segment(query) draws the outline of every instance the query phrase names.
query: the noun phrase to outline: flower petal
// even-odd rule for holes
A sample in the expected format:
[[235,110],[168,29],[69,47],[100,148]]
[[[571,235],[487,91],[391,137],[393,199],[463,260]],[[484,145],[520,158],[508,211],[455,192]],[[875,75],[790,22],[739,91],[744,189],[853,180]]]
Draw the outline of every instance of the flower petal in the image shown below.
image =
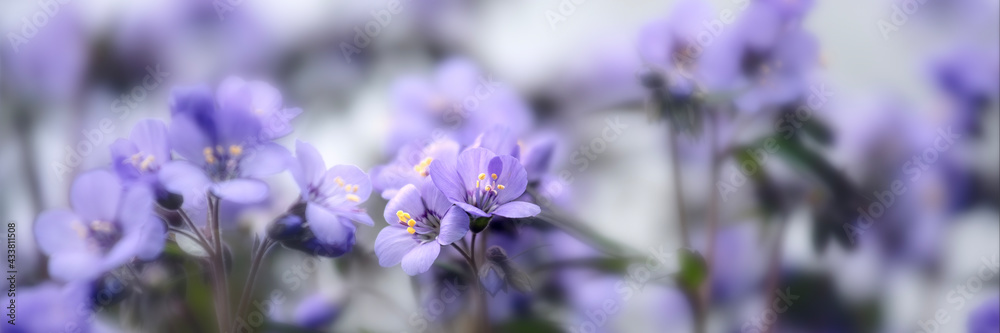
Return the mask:
[[87,221],[97,220],[114,222],[122,192],[122,188],[117,177],[109,171],[103,170],[95,170],[80,175],[74,182],[71,189],[71,205],[76,213],[83,219]]
[[524,218],[538,215],[541,211],[540,207],[534,204],[522,201],[512,201],[496,208],[492,213],[501,216],[511,218]]
[[419,217],[424,215],[426,211],[419,191],[414,185],[410,184],[403,187],[397,194],[397,195],[388,202],[384,211],[384,218],[387,223],[391,225],[397,224],[400,220],[396,214],[400,211],[411,215],[411,217]]
[[246,154],[240,161],[240,172],[241,176],[255,178],[263,177],[273,175],[279,173],[287,168],[292,154],[285,148],[280,145],[272,143],[266,143],[255,147]]
[[79,228],[84,228],[79,219],[73,212],[66,210],[50,210],[39,215],[34,224],[34,233],[39,247],[43,253],[51,256],[57,253],[82,251],[86,249],[85,235],[81,235],[77,230]]
[[211,188],[212,192],[223,199],[236,203],[247,204],[252,204],[259,203],[267,199],[269,191],[267,184],[261,181],[255,179],[239,178],[215,184]]
[[501,204],[509,202],[518,198],[524,193],[527,185],[527,174],[524,168],[516,158],[508,155],[502,155],[493,158],[490,162],[489,166],[491,174],[495,172],[498,176],[496,183],[499,185],[504,185],[504,190],[497,189],[497,202]]
[[180,155],[192,163],[199,165],[204,165],[206,161],[204,153],[205,148],[214,146],[212,140],[204,131],[206,131],[196,123],[194,119],[189,116],[180,114],[173,117],[168,132],[170,146]]
[[448,210],[455,205],[432,183],[426,182],[418,186],[426,209],[432,212],[439,218],[443,217]]
[[479,189],[485,187],[489,179],[487,174],[486,181],[480,181],[478,177],[480,174],[488,172],[490,161],[498,155],[487,149],[486,148],[471,148],[463,152],[459,155],[456,170],[464,190],[470,190],[477,189],[476,182],[480,183]]
[[404,272],[412,276],[425,272],[428,270],[438,256],[440,252],[441,245],[436,242],[427,242],[419,245],[404,256],[401,262]]
[[170,155],[169,138],[167,126],[162,121],[153,119],[144,119],[135,124],[130,133],[129,138],[139,150],[154,157],[153,163],[160,165],[170,160]]
[[[349,165],[335,165],[325,172],[323,184],[329,186],[333,186],[334,194],[334,201],[340,201],[335,198],[339,195],[356,195],[358,200],[355,203],[366,201],[370,196],[372,189],[371,181],[367,175],[357,166]],[[347,186],[357,187],[356,191],[352,189],[348,191]],[[340,181],[337,181],[338,177]]]
[[184,197],[183,207],[199,207],[204,206],[204,199],[208,189],[212,183],[203,170],[186,161],[172,161],[163,166],[158,175],[160,181],[169,192],[180,194]]
[[468,214],[460,208],[454,206],[449,210],[448,210],[441,221],[441,228],[440,233],[437,238],[437,241],[442,245],[448,245],[463,238],[467,234],[470,229],[469,225],[470,221]]
[[101,263],[101,257],[94,253],[87,251],[79,251],[75,252],[65,252],[54,255],[49,258],[49,274],[54,277],[66,281],[76,281],[91,280],[104,272]]
[[347,223],[341,223],[340,218],[335,214],[317,204],[309,203],[306,208],[306,217],[310,229],[318,240],[325,245],[343,245],[353,240],[353,235],[356,229],[353,224]]
[[374,248],[376,254],[382,267],[390,267],[400,264],[402,258],[419,244],[406,230],[403,226],[397,224],[388,226],[380,231],[375,241]]
[[326,169],[325,164],[322,157],[316,148],[310,144],[300,141],[296,141],[296,158],[298,162],[298,166],[293,172],[293,176],[303,192],[307,191],[309,184],[318,184],[320,179]]
[[467,213],[481,217],[487,217],[491,216],[490,214],[485,212],[477,207],[471,205],[463,202],[455,202],[453,203],[467,212]]
[[458,174],[453,165],[436,160],[431,163],[430,170],[430,175],[435,186],[452,202],[464,202],[467,191],[463,186]]

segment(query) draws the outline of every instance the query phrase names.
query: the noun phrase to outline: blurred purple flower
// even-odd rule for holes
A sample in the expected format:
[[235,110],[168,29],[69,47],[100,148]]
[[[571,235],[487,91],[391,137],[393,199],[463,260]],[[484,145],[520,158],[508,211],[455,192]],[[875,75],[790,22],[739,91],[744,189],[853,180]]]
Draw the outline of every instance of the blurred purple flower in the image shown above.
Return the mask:
[[43,101],[67,99],[78,93],[86,73],[87,66],[89,59],[87,30],[75,3],[63,7],[42,26],[24,25],[35,31],[29,34],[20,29],[7,35],[12,47],[4,49],[5,69],[9,69],[5,78],[18,92],[18,96]]
[[399,189],[408,184],[420,185],[426,182],[430,182],[429,169],[431,162],[439,160],[449,164],[455,164],[460,149],[458,143],[451,140],[443,139],[431,143],[426,146],[420,146],[414,143],[403,146],[399,151],[394,161],[388,164],[376,167],[371,171],[373,186],[380,192],[382,197],[388,200],[395,196]]
[[[290,153],[284,148],[269,141],[284,132],[284,128],[267,129],[270,125],[250,108],[262,105],[244,103],[246,99],[271,101],[273,97],[248,96],[245,90],[233,88],[233,80],[227,80],[225,91],[220,90],[218,106],[214,103],[210,89],[204,86],[175,89],[171,102],[172,122],[168,131],[172,148],[188,161],[174,161],[164,165],[160,172],[160,180],[169,191],[184,194],[186,207],[204,194],[206,189],[222,198],[236,203],[249,204],[258,203],[266,199],[269,191],[267,185],[256,178],[279,173],[285,169]],[[275,120],[274,116],[269,119],[280,122],[288,120]]]
[[712,7],[704,1],[692,0],[685,0],[678,3],[667,18],[650,23],[641,30],[638,39],[638,47],[640,56],[647,66],[652,67],[665,76],[669,91],[675,94],[687,95],[694,92],[695,76],[703,47],[698,40],[699,35],[709,35],[705,23],[712,19]]
[[387,204],[384,213],[384,217],[389,226],[383,229],[377,237],[374,247],[381,266],[388,267],[402,263],[403,271],[412,276],[427,271],[439,255],[441,246],[450,244],[463,238],[469,232],[469,216],[461,209],[453,205],[443,193],[430,183],[425,183],[418,187],[412,184],[404,186]]
[[284,108],[282,96],[276,88],[262,81],[246,81],[238,77],[229,77],[222,82],[218,91],[220,107],[224,109],[233,109],[251,113],[257,117],[262,127],[261,140],[272,140],[283,137],[291,133],[292,128],[289,122],[303,112],[300,108]]
[[306,243],[307,247],[320,250],[317,254],[333,257],[339,256],[349,251],[354,244],[356,228],[351,221],[371,226],[375,224],[360,204],[368,199],[372,191],[371,182],[366,174],[358,167],[349,165],[337,165],[327,169],[321,155],[312,145],[299,141],[296,144],[297,163],[291,169],[292,174],[301,191],[301,198],[306,204],[305,213],[306,223],[315,236]]
[[751,2],[740,17],[715,40],[704,52],[698,73],[709,92],[736,93],[735,102],[740,111],[755,112],[767,107],[780,106],[804,97],[809,91],[811,72],[819,63],[818,43],[813,36],[802,29],[801,21],[811,6],[812,1],[795,1],[762,0]]
[[[18,291],[16,302],[18,312],[14,325],[4,325],[3,332],[16,333],[61,332],[73,332],[84,333],[97,332],[94,327],[90,299],[91,289],[87,283],[72,283],[60,286],[52,282],[45,283]],[[12,304],[7,300],[4,304]]]
[[982,113],[989,103],[996,103],[1000,97],[1000,54],[1000,50],[996,46],[988,47],[960,46],[933,63],[932,68],[934,78],[938,86],[948,97],[954,105],[952,120],[956,126],[960,126],[963,132],[978,134]]
[[1000,298],[995,296],[990,298],[971,313],[968,320],[968,333],[983,333],[1000,332]]
[[70,200],[73,210],[49,210],[37,218],[34,228],[40,250],[49,256],[49,271],[52,276],[68,281],[93,279],[126,263],[134,257],[144,260],[152,259],[159,255],[164,246],[165,234],[163,223],[153,215],[153,197],[150,190],[143,186],[122,187],[117,177],[109,171],[95,170],[81,175],[75,180],[71,189]]
[[339,305],[326,295],[320,294],[314,294],[302,300],[296,308],[293,316],[295,324],[301,327],[309,329],[318,330],[328,326],[335,321],[340,314],[342,309]]
[[167,127],[161,120],[145,119],[136,124],[132,129],[128,139],[121,138],[115,141],[110,147],[112,168],[116,173],[126,184],[137,183],[148,186],[152,189],[158,198],[162,197],[164,189],[160,183],[157,174],[161,167],[171,159]]
[[[493,80],[492,76],[482,74],[475,64],[465,59],[451,59],[441,63],[432,79],[422,78],[409,78],[398,81],[393,90],[393,103],[395,110],[389,142],[389,149],[393,150],[407,143],[424,140],[437,132],[454,139],[465,146],[473,141],[481,132],[498,125],[506,126],[517,134],[521,134],[531,128],[533,122],[532,115],[526,103],[512,90]],[[435,140],[440,137],[429,137]]]
[[460,154],[456,165],[451,165],[435,160],[431,165],[431,174],[433,182],[449,200],[471,214],[482,217],[491,217],[495,215],[511,218],[521,218],[534,216],[540,213],[540,208],[534,204],[517,200],[525,191],[527,184],[527,174],[519,160],[509,155],[498,155],[487,149],[478,147],[468,149]]

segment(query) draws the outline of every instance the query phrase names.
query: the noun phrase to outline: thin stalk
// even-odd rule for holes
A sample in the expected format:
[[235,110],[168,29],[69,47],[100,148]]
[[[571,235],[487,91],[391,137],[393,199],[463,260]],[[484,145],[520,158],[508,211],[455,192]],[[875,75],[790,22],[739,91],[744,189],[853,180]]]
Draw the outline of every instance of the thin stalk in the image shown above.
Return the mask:
[[178,212],[184,222],[197,238],[196,239],[202,244],[207,246],[206,249],[210,255],[214,255],[214,248],[202,231],[193,223],[193,221],[186,212],[182,209],[177,209]]
[[[266,256],[276,243],[275,243],[269,238],[265,238],[262,243],[255,247],[254,256],[251,263],[248,279],[244,286],[241,296],[240,302],[235,313],[236,318],[241,317],[247,309],[252,292],[258,276],[261,265]],[[235,322],[232,323],[235,327]]]
[[466,260],[471,265],[472,261],[473,262],[471,258],[468,253],[459,246],[458,247],[457,242],[451,244]]
[[679,134],[677,128],[673,127],[669,129],[670,137],[670,156],[672,167],[672,177],[674,184],[674,188],[675,204],[677,208],[679,230],[681,237],[682,246],[689,249],[691,245],[689,235],[689,231],[686,210],[683,197],[684,192],[683,187],[683,180],[681,174],[681,165],[679,155]]
[[209,206],[209,220],[213,243],[215,250],[211,259],[213,270],[213,274],[216,284],[216,293],[217,303],[216,307],[217,315],[217,320],[220,327],[220,332],[228,333],[228,323],[230,322],[229,303],[228,278],[225,271],[224,252],[221,237],[221,230],[219,218],[219,199],[209,194],[208,200]]

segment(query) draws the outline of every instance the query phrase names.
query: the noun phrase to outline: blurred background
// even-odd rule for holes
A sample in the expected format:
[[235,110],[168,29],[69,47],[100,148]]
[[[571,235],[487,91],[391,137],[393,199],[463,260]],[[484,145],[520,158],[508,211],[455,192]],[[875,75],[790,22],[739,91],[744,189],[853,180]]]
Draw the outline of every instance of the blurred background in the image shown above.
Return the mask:
[[[284,104],[304,109],[293,122],[294,132],[278,142],[291,148],[296,139],[313,143],[329,164],[354,164],[367,171],[391,161],[415,129],[431,129],[410,118],[413,83],[448,92],[482,85],[500,92],[482,101],[497,123],[515,124],[522,139],[555,138],[550,185],[539,187],[552,202],[542,205],[570,217],[571,226],[530,223],[498,231],[489,244],[503,246],[532,280],[531,291],[507,289],[491,297],[489,318],[496,331],[642,332],[998,332],[1000,322],[1000,118],[1000,3],[994,0],[716,0],[710,1],[506,0],[296,1],[230,0],[49,0],[0,3],[0,26],[6,39],[0,50],[0,218],[17,224],[19,289],[49,280],[45,258],[36,248],[30,225],[41,211],[68,206],[68,191],[75,174],[109,164],[109,145],[146,117],[169,121],[169,95],[175,86],[218,83],[230,74],[269,82],[283,93]],[[261,275],[253,305],[271,323],[255,331],[295,331],[313,307],[327,315],[314,330],[329,332],[463,331],[461,279],[440,268],[411,279],[398,268],[380,268],[372,249],[386,201],[375,196],[365,204],[377,227],[359,227],[355,250],[338,259],[316,259],[294,251],[276,250]],[[133,293],[96,313],[102,329],[124,332],[212,332],[211,307],[197,302],[195,282],[178,289],[165,281],[162,292]],[[273,199],[235,214],[240,228],[226,236],[234,254],[233,277],[246,271],[251,236],[294,202],[299,191],[288,173],[269,178]],[[669,271],[650,267],[661,252],[674,253],[683,247],[698,255]],[[673,56],[692,42],[702,45],[694,80]],[[177,254],[158,272],[143,272],[155,281],[174,280],[185,261]],[[448,76],[447,66],[457,63],[479,70],[474,83]],[[772,150],[764,140],[787,132],[794,142]],[[189,308],[191,317],[181,317],[174,308]],[[677,88],[690,79],[696,88]]]

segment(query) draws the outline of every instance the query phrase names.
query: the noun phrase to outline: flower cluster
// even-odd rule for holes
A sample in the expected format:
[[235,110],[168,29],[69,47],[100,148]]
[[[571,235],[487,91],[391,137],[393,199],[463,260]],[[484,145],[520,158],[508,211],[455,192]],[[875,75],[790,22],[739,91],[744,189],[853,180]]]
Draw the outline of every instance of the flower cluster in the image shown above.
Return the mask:
[[[381,265],[387,267],[399,264],[408,275],[415,275],[427,271],[439,255],[442,246],[452,245],[469,235],[481,232],[494,217],[513,219],[531,217],[539,214],[541,209],[526,192],[530,181],[540,179],[547,170],[552,153],[552,143],[547,141],[542,149],[533,149],[529,158],[521,159],[522,145],[516,140],[531,124],[530,118],[521,117],[524,103],[504,89],[482,86],[484,80],[477,80],[478,71],[465,60],[452,60],[441,65],[438,79],[450,81],[405,80],[397,92],[397,99],[411,102],[399,105],[398,114],[414,124],[439,124],[443,127],[420,133],[399,132],[410,140],[401,144],[395,159],[388,164],[376,167],[372,172],[374,186],[388,202],[383,216],[389,225],[381,231],[376,239],[375,250]],[[498,96],[486,102],[462,103],[480,95],[478,90],[497,89]],[[420,136],[429,133],[440,133],[439,137],[426,139]],[[459,119],[445,118],[453,115],[464,117]],[[446,126],[450,121],[460,126]],[[465,96],[455,92],[467,92]]]

